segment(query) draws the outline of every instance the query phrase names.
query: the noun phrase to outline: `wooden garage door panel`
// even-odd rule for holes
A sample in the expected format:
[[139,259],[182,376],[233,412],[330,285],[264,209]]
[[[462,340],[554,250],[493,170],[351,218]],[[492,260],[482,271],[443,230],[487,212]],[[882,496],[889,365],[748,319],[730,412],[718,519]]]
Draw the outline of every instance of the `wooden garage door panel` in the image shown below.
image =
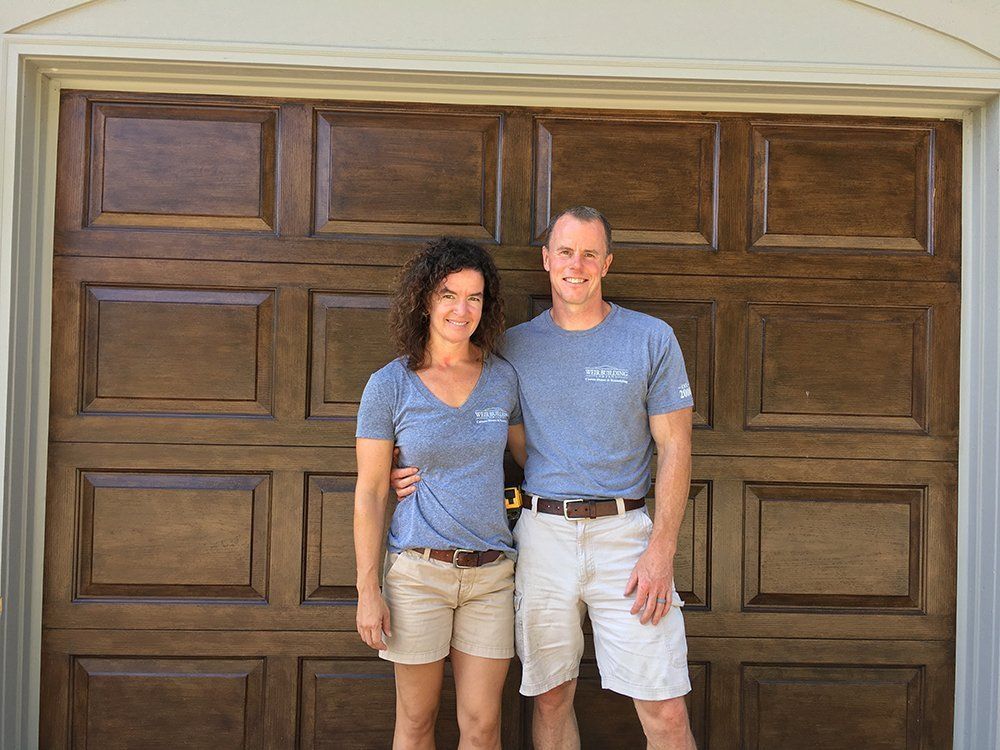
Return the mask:
[[[605,750],[609,748],[637,748],[646,746],[645,737],[630,698],[601,688],[600,674],[597,665],[592,660],[581,663],[574,703],[579,725],[582,750]],[[689,663],[689,676],[692,689],[684,698],[690,716],[692,732],[698,747],[704,749],[708,748],[707,737],[710,663]]]
[[[688,500],[678,534],[677,550],[674,559],[674,585],[684,603],[685,612],[707,610],[711,609],[710,582],[712,578],[711,557],[712,481],[694,478],[691,483]],[[650,516],[656,518],[655,487],[651,487],[646,498]]]
[[535,121],[535,158],[533,242],[540,245],[552,216],[567,207],[582,204],[600,207],[614,227],[613,238],[617,243],[692,246],[711,250],[716,244],[719,126],[718,121],[678,121],[582,118],[541,118]]
[[[299,693],[302,697],[299,731],[299,746],[303,750],[363,750],[391,746],[395,714],[395,688],[392,664],[381,660],[338,660],[304,659],[301,665]],[[437,748],[457,748],[458,744],[454,678],[449,664],[445,670],[435,742]]]
[[97,413],[153,414],[172,413],[265,415],[270,413],[273,348],[274,306],[273,291],[265,290],[117,287],[86,285],[85,300],[83,355],[82,411]]
[[749,609],[836,607],[845,609],[904,610],[919,611],[922,599],[922,568],[926,487],[839,486],[800,484],[774,485],[748,484],[745,489],[744,563],[745,575],[744,605]]
[[749,362],[747,416],[750,429],[783,428],[854,429],[888,431],[923,431],[927,429],[929,364],[930,308],[750,304],[748,319]]
[[742,671],[743,725],[745,733],[743,747],[754,750],[798,750],[804,747],[826,750],[863,747],[874,750],[915,750],[921,746],[921,726],[924,721],[923,673],[921,669],[909,667],[871,667],[772,665],[746,665]]
[[389,335],[388,315],[390,299],[387,295],[360,295],[314,292],[311,300],[310,403],[309,418],[355,418],[363,390],[370,374],[396,357],[395,349]]
[[99,226],[123,226],[225,230],[274,230],[277,114],[275,110],[138,104],[93,103],[92,108],[92,132],[89,192],[89,224]]
[[933,216],[933,132],[929,129],[885,129],[858,127],[834,128],[764,125],[753,125],[753,247],[758,248],[790,248],[841,252],[878,251],[932,253],[930,221]]
[[497,241],[502,118],[453,114],[423,114],[400,112],[317,111],[314,231],[319,235],[354,234],[393,235],[424,237],[445,233],[489,241]]
[[[757,747],[831,744],[833,736],[866,745],[857,722],[888,718],[871,736],[882,746],[913,746],[907,689],[919,684],[918,736],[924,747],[947,747],[951,726],[955,584],[954,525],[957,471],[961,123],[767,115],[622,112],[66,92],[60,119],[53,303],[53,354],[43,627],[43,747],[66,747],[78,722],[102,747],[142,712],[120,696],[164,693],[164,708],[223,738],[252,743],[276,747],[385,744],[391,707],[390,668],[357,638],[351,521],[356,406],[368,374],[392,358],[385,321],[394,276],[423,239],[447,232],[494,244],[511,323],[547,307],[548,280],[537,259],[540,234],[558,203],[586,202],[609,212],[620,248],[604,288],[609,299],[668,321],[681,343],[696,401],[693,479],[673,571],[686,608],[692,676],[691,714],[701,748],[747,746],[752,715]],[[629,702],[597,689],[592,639],[587,635],[579,699],[586,740],[606,748],[640,743]],[[504,705],[504,747],[527,746],[530,703],[516,700],[510,683]],[[92,662],[94,710],[78,712],[77,663]],[[449,712],[440,727],[452,744],[457,730]],[[209,171],[228,180],[210,191]],[[185,745],[173,727],[164,742]]]
[[270,510],[270,477],[259,475],[160,474],[148,472],[81,472],[77,516],[81,519],[75,548],[78,574],[76,600],[110,597],[123,600],[157,598],[233,598],[266,601]]
[[[311,475],[307,477],[304,543],[304,572],[302,601],[307,602],[353,602],[357,600],[356,582],[357,578],[353,534],[354,488],[357,474],[345,475]],[[386,525],[390,519],[394,504],[390,502],[386,513]]]
[[74,659],[71,705],[73,712],[71,747],[83,748],[171,750],[182,748],[194,750],[251,750],[263,748],[263,660],[136,658],[110,658],[89,657]]

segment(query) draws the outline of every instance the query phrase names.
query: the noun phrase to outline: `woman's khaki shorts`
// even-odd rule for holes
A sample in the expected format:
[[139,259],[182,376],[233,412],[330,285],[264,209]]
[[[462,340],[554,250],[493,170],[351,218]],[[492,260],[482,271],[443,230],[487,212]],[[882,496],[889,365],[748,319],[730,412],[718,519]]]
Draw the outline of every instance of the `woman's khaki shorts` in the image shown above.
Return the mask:
[[502,556],[496,561],[474,568],[457,568],[451,564],[431,559],[409,549],[399,554],[387,553],[384,570],[383,595],[389,608],[391,637],[384,638],[388,648],[379,652],[381,658],[401,664],[422,664],[437,661],[447,656],[452,648],[474,656],[503,659],[514,656],[513,610],[514,563],[508,556]]

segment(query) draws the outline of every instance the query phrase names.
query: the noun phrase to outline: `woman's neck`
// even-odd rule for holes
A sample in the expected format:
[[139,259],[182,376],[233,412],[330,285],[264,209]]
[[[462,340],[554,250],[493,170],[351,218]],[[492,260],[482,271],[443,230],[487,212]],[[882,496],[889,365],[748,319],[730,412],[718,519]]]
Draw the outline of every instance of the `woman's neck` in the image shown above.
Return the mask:
[[470,341],[456,342],[450,342],[437,338],[432,334],[427,344],[425,352],[425,368],[447,368],[457,365],[481,361],[481,350]]

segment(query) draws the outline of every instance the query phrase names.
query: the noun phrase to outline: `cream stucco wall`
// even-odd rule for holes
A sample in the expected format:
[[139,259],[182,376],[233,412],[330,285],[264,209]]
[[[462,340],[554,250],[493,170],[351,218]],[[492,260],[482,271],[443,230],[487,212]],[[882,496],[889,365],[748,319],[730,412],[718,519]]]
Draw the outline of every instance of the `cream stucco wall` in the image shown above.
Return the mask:
[[852,0],[795,1],[791,0],[633,0],[619,4],[590,0],[582,2],[522,0],[453,2],[446,0],[295,0],[278,6],[267,0],[171,0],[98,0],[86,3],[22,0],[0,9],[0,28],[18,33],[238,42],[385,50],[390,49],[616,59],[690,59],[967,67],[996,67],[1000,62],[1000,4],[994,0],[901,0],[863,3]]

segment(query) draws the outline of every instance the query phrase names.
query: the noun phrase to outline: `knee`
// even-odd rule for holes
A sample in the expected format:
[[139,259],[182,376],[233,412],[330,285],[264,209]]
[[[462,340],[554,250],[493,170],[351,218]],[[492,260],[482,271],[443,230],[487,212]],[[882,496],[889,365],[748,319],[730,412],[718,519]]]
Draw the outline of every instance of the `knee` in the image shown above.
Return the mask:
[[396,719],[396,732],[406,737],[417,739],[433,735],[435,728],[437,716],[437,709],[429,711],[421,710],[411,707],[397,706]]
[[688,736],[689,730],[689,721],[685,703],[683,698],[675,698],[662,701],[644,702],[640,715],[648,739],[652,741],[653,737],[675,739]]
[[534,697],[535,711],[544,716],[550,716],[561,715],[572,711],[576,681],[572,680]]
[[494,748],[499,746],[500,726],[500,715],[463,715],[459,714],[458,720],[462,743],[462,747],[479,748]]

